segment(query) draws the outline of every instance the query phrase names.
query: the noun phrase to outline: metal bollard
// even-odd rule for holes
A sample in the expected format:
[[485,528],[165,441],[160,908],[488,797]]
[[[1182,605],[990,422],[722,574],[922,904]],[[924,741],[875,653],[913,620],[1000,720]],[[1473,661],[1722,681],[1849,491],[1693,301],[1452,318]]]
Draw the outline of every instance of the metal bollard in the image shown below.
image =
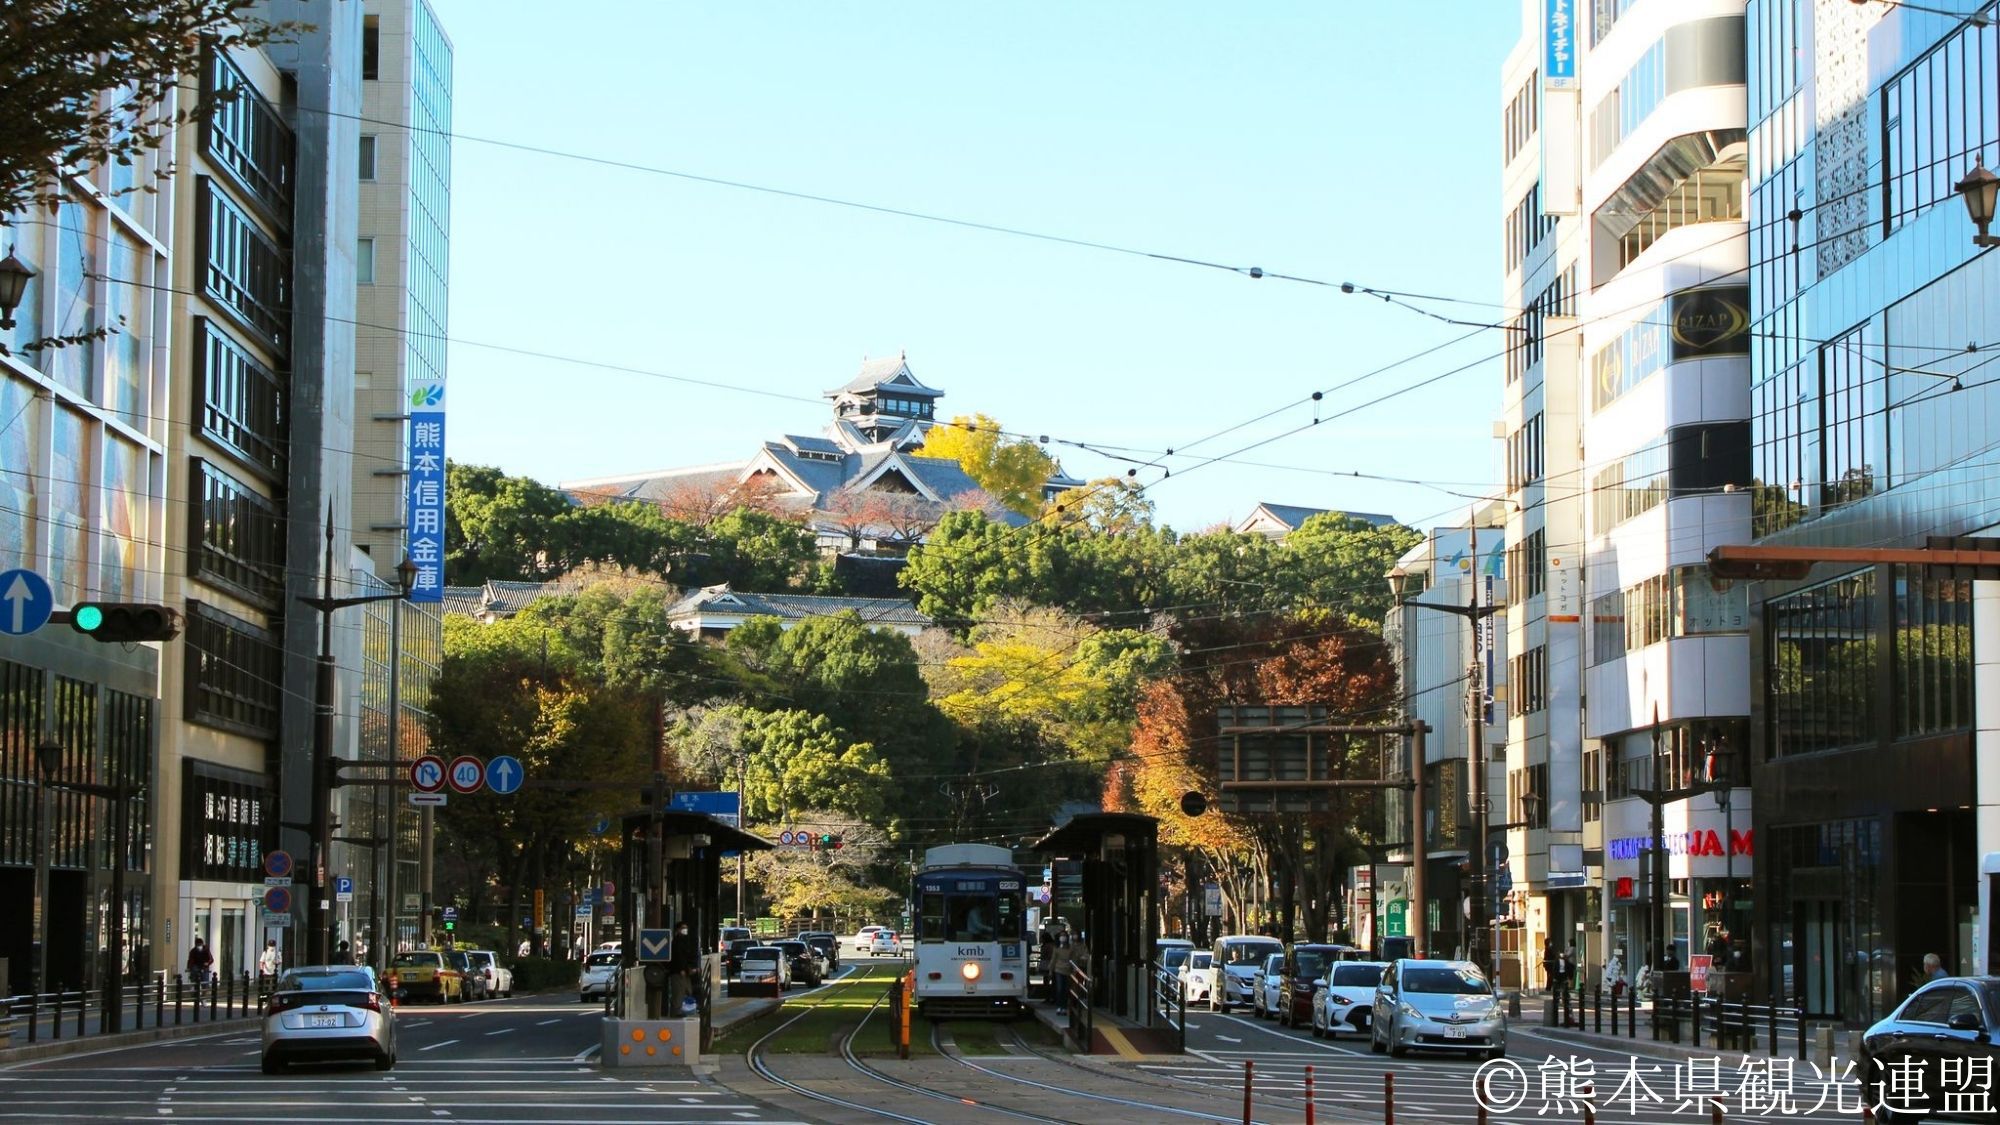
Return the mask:
[[1701,1046],[1701,1005],[1702,995],[1699,991],[1691,993],[1690,1000],[1692,1016],[1692,1046],[1698,1050]]
[[1304,1067],[1305,1125],[1315,1125],[1316,1116],[1314,1086],[1314,1067],[1309,1064]]
[[[1384,1090],[1383,1113],[1384,1125],[1394,1125],[1394,1080],[1393,1073],[1384,1072]],[[1246,1122],[1248,1108],[1246,1103]]]
[[157,1029],[164,1026],[164,986],[165,980],[164,975],[155,975],[155,1028]]
[[1768,1036],[1766,1047],[1773,1056],[1779,1053],[1778,1024],[1778,1011],[1775,994],[1767,994]]
[[1250,1060],[1245,1060],[1244,1065],[1243,1107],[1242,1118],[1243,1125],[1252,1125],[1253,1104],[1252,1087],[1254,1076],[1254,1063]]
[[1593,999],[1592,1005],[1593,1011],[1594,1033],[1602,1034],[1603,1028],[1603,989],[1601,982],[1592,987]]
[[1627,1030],[1628,1038],[1637,1039],[1636,1025],[1637,1007],[1637,992],[1636,987],[1628,990]]
[[1802,1009],[1794,1009],[1793,1013],[1795,1021],[1797,1036],[1797,1061],[1808,1061],[1806,1027],[1804,1022]]
[[217,1017],[219,1000],[222,989],[222,983],[219,974],[217,979],[211,983],[210,994],[210,1006],[209,1017],[212,1023]]
[[32,1044],[38,1040],[40,997],[39,990],[30,993],[29,1002],[29,1017],[28,1042]]
[[177,976],[175,980],[175,1026],[181,1025],[183,1020],[183,1009],[185,978]]
[[1724,1112],[1722,1102],[1718,1099],[1711,1101],[1711,1125],[1722,1125]]
[[1594,1108],[1590,1103],[1586,1102],[1583,1107],[1583,1125],[1594,1125]]
[[78,999],[76,1027],[76,1038],[82,1038],[85,1033],[85,1024],[88,1001],[88,993],[80,987],[77,995]]

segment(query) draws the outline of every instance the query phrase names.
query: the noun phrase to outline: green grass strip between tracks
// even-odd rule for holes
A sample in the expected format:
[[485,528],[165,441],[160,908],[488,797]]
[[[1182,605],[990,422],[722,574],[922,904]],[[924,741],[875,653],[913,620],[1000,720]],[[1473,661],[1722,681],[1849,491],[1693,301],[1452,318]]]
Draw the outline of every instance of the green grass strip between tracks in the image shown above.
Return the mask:
[[[771,1054],[826,1054],[836,1052],[839,1038],[857,1025],[872,1007],[876,1009],[855,1040],[854,1049],[857,1055],[894,1054],[893,1013],[886,999],[876,1006],[904,967],[898,964],[862,966],[850,976],[807,992],[789,994],[775,1016],[740,1024],[724,1033],[717,1041],[717,1050],[743,1050],[777,1026],[784,1027],[764,1045]],[[912,1054],[931,1054],[928,1030],[920,1021],[912,1020]]]

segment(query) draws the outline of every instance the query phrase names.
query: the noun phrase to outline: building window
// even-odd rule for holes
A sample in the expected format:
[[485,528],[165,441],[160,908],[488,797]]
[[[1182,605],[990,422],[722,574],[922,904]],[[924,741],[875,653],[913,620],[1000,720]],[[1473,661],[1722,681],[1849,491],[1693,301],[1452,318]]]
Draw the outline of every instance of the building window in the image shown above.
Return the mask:
[[292,217],[294,136],[276,111],[225,53],[210,50],[205,58],[203,104],[209,120],[202,134],[205,153],[273,218],[288,224]]
[[1593,517],[1592,531],[1598,535],[1663,503],[1668,495],[1669,453],[1667,444],[1657,444],[1614,462],[1593,476],[1591,484],[1591,498]]
[[1869,496],[1887,484],[1878,478],[1886,465],[1885,382],[1883,365],[1865,354],[1863,327],[1858,327],[1819,348],[1820,388],[1821,503],[1829,509]]
[[1532,72],[1515,93],[1503,113],[1503,164],[1510,164],[1536,134],[1538,126],[1540,80],[1538,72]]
[[377,179],[377,152],[378,136],[371,134],[363,134],[359,139],[359,157],[358,161],[359,179],[363,181],[373,181]]
[[185,654],[185,710],[190,721],[267,740],[278,736],[283,696],[283,654],[276,637],[271,632],[196,601],[189,601],[186,619]]
[[1547,288],[1526,306],[1510,326],[1512,330],[1507,355],[1506,379],[1510,385],[1517,382],[1543,358],[1547,330],[1546,321],[1549,317],[1565,318],[1574,316],[1575,272],[1573,265],[1558,275]]
[[226,588],[271,609],[283,603],[285,521],[274,504],[200,458],[191,459],[192,495],[199,498],[191,513],[190,539],[195,545],[192,576]]
[[1546,645],[1538,645],[1510,660],[1508,690],[1511,715],[1522,716],[1539,712],[1546,708],[1548,692],[1548,666]]
[[1547,556],[1545,529],[1537,528],[1515,543],[1508,546],[1506,552],[1506,578],[1508,604],[1518,604],[1544,592],[1546,584]]
[[1894,735],[1900,739],[1968,729],[1972,726],[1972,589],[1970,580],[1926,577],[1923,568],[1896,567],[1894,610],[1895,617],[1894,650],[1895,689],[1891,697]]
[[1876,666],[1878,657],[1876,617],[1877,573],[1872,569],[1775,598],[1765,603],[1767,718],[1772,755],[1780,757],[1865,744],[1875,739]]
[[1506,263],[1508,270],[1519,268],[1541,242],[1556,229],[1557,217],[1542,213],[1540,202],[1540,181],[1530,187],[1507,217],[1504,224]]
[[1746,83],[1745,19],[1740,15],[1690,21],[1672,26],[1639,59],[1621,81],[1590,111],[1591,169],[1601,165],[1623,140],[1633,135],[1670,95],[1693,89]]
[[1545,762],[1509,772],[1507,780],[1508,819],[1513,825],[1527,829],[1545,829],[1548,825],[1549,768]]
[[364,18],[362,38],[362,77],[366,80],[378,80],[380,75],[380,34],[379,17],[368,16]]
[[357,240],[356,260],[357,282],[363,285],[374,285],[376,276],[376,243],[374,238],[362,238]]
[[200,435],[270,481],[282,481],[285,471],[286,394],[283,381],[207,318],[195,317],[195,335],[200,342],[196,413]]
[[1545,447],[1543,414],[1538,411],[1507,437],[1507,479],[1509,491],[1516,491],[1528,484],[1541,480],[1545,473]]
[[1625,599],[1623,591],[1617,591],[1594,598],[1590,603],[1592,643],[1590,662],[1593,666],[1623,657],[1626,652]]
[[201,199],[198,214],[197,244],[202,255],[200,270],[205,295],[237,316],[244,327],[282,354],[287,351],[290,322],[290,265],[287,257],[209,177],[197,177]]
[[181,871],[179,879],[254,883],[263,877],[263,857],[274,841],[273,795],[264,776],[190,759],[184,762]]
[[2000,36],[1989,4],[1982,19],[1966,23],[1881,87],[1883,230],[1885,236],[1938,202],[1955,199],[1955,184],[1976,158],[1994,165],[2000,128]]

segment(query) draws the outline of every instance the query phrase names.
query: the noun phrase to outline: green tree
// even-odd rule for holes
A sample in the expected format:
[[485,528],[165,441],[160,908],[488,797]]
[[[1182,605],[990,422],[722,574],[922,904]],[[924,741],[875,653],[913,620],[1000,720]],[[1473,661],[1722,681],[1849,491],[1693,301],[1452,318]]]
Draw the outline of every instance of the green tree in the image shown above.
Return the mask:
[[845,813],[872,823],[885,823],[895,787],[890,767],[872,742],[851,740],[823,715],[795,709],[768,711],[743,709],[740,739],[746,759],[745,818],[768,823],[786,824],[799,812],[814,806]]
[[1300,604],[1336,610],[1361,627],[1379,631],[1393,597],[1383,577],[1401,556],[1423,539],[1419,532],[1399,524],[1376,525],[1342,513],[1330,512],[1312,516],[1280,543],[1279,569],[1296,583]]
[[509,477],[496,468],[451,462],[447,464],[445,582],[450,585],[474,585],[490,579],[544,581],[563,572],[569,563],[556,524],[571,508],[564,494],[525,477]]
[[1037,445],[1026,440],[1005,438],[998,422],[983,413],[970,416],[955,416],[949,423],[936,424],[926,433],[923,456],[957,461],[970,478],[1007,509],[1026,516],[1034,516],[1041,506],[1041,488],[1056,471],[1056,463]]
[[765,592],[792,590],[808,578],[810,565],[819,557],[815,534],[802,523],[746,507],[740,507],[708,524],[705,530],[709,562],[705,572],[710,577],[704,584],[726,582],[738,590]]
[[[68,197],[65,183],[53,174],[58,165],[79,169],[132,164],[146,152],[160,147],[178,125],[200,119],[211,107],[200,102],[186,77],[197,72],[205,43],[224,50],[252,47],[292,33],[298,25],[262,20],[251,0],[12,0],[0,12],[0,83],[6,110],[0,117],[0,214],[23,212],[38,204],[53,206]],[[178,86],[182,89],[177,103],[167,101]],[[149,183],[135,190],[154,191]]]
[[1156,505],[1144,493],[1142,486],[1130,477],[1107,477],[1093,480],[1081,486],[1064,490],[1041,508],[1040,520],[1045,526],[1083,529],[1099,534],[1127,534],[1152,528]]

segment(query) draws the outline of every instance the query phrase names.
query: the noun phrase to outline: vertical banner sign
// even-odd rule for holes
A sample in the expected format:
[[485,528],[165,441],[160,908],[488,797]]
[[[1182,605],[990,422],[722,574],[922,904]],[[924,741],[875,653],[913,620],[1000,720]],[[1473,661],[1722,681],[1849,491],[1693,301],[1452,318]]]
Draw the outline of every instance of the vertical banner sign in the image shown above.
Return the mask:
[[1545,87],[1551,89],[1571,89],[1577,86],[1577,55],[1574,16],[1575,0],[1544,0],[1544,50],[1542,71]]
[[[1497,671],[1495,614],[1488,614],[1480,620],[1479,625],[1483,650],[1482,713],[1483,721],[1490,726],[1494,721],[1494,688]],[[1494,606],[1494,576],[1489,568],[1483,577],[1483,594],[1481,600],[1483,606]]]
[[444,386],[440,381],[414,382],[410,397],[408,458],[407,537],[409,559],[418,568],[410,599],[414,603],[438,603],[442,602],[445,510],[444,499],[446,482]]

